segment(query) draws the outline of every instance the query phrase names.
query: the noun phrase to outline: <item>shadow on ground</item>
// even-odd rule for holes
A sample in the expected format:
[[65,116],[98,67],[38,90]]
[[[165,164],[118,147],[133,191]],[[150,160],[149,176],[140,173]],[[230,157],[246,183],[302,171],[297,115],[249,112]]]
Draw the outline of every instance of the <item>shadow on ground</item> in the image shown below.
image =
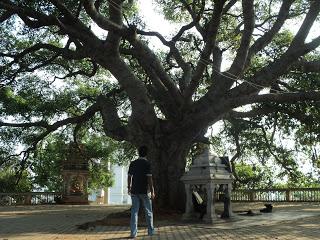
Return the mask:
[[[218,217],[212,227],[223,229],[231,229],[242,228],[248,226],[261,225],[265,225],[279,221],[286,221],[295,220],[301,218],[309,217],[320,214],[319,204],[290,203],[292,204],[284,203],[274,203],[274,208],[272,213],[261,213],[260,210],[264,208],[264,203],[234,203],[234,216],[229,219],[220,219],[219,217],[223,210],[223,204],[217,204],[216,211]],[[104,218],[78,225],[78,229],[85,230],[99,226],[129,226],[130,220],[130,208],[124,210],[115,212],[110,214]],[[182,220],[182,212],[172,212],[155,210],[154,219],[155,226],[161,227],[162,226],[189,225],[191,224],[208,225],[208,224],[196,218],[197,219],[186,221]],[[139,216],[139,227],[146,227],[144,216],[144,213],[140,211]]]

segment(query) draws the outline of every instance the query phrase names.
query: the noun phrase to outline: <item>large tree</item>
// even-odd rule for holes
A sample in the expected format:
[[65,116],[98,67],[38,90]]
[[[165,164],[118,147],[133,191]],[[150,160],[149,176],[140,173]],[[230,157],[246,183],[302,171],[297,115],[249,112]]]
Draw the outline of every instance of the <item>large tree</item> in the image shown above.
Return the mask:
[[[2,138],[19,137],[26,148],[20,165],[25,167],[27,159],[39,142],[51,133],[66,126],[75,125],[75,131],[94,122],[96,128],[99,122],[105,135],[116,140],[129,142],[135,146],[144,144],[150,147],[151,151],[148,157],[152,162],[158,205],[181,209],[183,186],[179,179],[184,172],[187,154],[194,143],[207,140],[203,137],[209,126],[224,118],[261,116],[273,112],[272,106],[261,103],[296,103],[302,101],[314,102],[320,100],[319,85],[310,83],[297,88],[290,87],[296,80],[292,72],[297,76],[320,71],[320,63],[317,49],[320,44],[320,35],[311,40],[307,38],[312,27],[319,17],[320,1],[294,0],[158,0],[154,2],[169,21],[180,23],[180,28],[168,38],[155,31],[147,31],[143,22],[139,17],[135,1],[115,0],[0,0],[1,41],[0,48],[1,75],[0,79]],[[158,38],[163,47],[153,48],[148,42],[150,38]],[[3,146],[1,154],[10,153],[10,143]],[[238,108],[245,105],[257,106],[247,112]],[[111,74],[114,80],[108,84]]]

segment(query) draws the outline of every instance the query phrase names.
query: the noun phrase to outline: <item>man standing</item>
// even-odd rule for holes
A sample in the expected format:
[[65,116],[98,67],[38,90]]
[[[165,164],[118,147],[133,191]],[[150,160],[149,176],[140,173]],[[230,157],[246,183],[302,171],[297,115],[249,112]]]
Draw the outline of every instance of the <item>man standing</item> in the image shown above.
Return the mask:
[[[131,229],[131,238],[135,238],[137,235],[138,215],[140,204],[140,200],[143,204],[145,212],[145,216],[148,227],[148,235],[151,236],[155,234],[153,223],[153,218],[152,203],[151,199],[154,199],[155,196],[150,164],[146,158],[149,149],[145,146],[141,146],[138,150],[139,158],[132,162],[129,167],[128,176],[128,194],[131,195],[132,202],[130,227]],[[148,194],[148,186],[150,191],[150,197]]]

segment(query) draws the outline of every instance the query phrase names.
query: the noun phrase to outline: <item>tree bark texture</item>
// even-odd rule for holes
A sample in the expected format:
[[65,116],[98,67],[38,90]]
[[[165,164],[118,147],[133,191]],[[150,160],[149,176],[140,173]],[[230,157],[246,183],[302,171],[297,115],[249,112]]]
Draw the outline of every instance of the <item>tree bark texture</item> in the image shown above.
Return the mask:
[[157,142],[151,146],[152,150],[148,156],[148,158],[152,164],[152,170],[154,182],[156,193],[156,200],[154,206],[155,208],[168,209],[173,209],[177,210],[184,211],[185,205],[185,194],[184,185],[182,181],[180,181],[181,176],[184,174],[186,165],[186,157],[189,151],[190,147],[190,143],[183,141],[185,140],[177,139],[172,140],[166,139]]

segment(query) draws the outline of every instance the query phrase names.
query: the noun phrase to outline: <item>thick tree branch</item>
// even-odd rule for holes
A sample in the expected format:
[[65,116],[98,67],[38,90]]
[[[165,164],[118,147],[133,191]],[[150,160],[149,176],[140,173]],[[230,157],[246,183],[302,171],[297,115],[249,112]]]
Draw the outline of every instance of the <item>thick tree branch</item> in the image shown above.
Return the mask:
[[[206,102],[211,101],[227,91],[234,83],[238,77],[242,74],[245,67],[245,63],[248,55],[249,49],[255,22],[254,21],[254,7],[253,0],[242,0],[242,7],[244,22],[244,29],[242,33],[241,41],[235,58],[229,70],[224,73],[219,73],[221,70],[216,68],[216,64],[212,66],[214,67],[212,76],[215,80],[209,89],[206,95],[200,102],[204,101]],[[219,54],[219,52],[216,53]]]
[[310,1],[310,8],[303,22],[300,27],[291,44],[289,48],[289,51],[291,47],[292,48],[300,47],[304,42],[310,31],[310,30],[319,14],[320,8],[320,1]]
[[100,111],[103,121],[103,127],[106,135],[120,141],[127,140],[128,140],[128,133],[126,128],[121,121],[117,111],[116,105],[113,101],[113,100],[105,96],[100,96],[97,101],[101,109]]
[[209,105],[221,98],[221,97],[232,85],[236,80],[237,76],[243,72],[245,60],[247,57],[250,41],[254,27],[254,11],[253,0],[247,1],[243,0],[243,6],[242,6],[244,18],[244,29],[241,40],[240,46],[238,50],[237,54],[229,70],[224,73],[220,73],[220,69],[221,59],[219,59],[221,55],[220,49],[216,48],[215,51],[216,56],[214,56],[213,71],[212,78],[214,78],[214,82],[212,83],[204,97],[197,101],[195,105],[196,112],[203,112],[203,105]]
[[70,38],[74,39],[78,39],[78,41],[88,45],[89,46],[94,46],[98,44],[96,43],[100,43],[100,39],[91,31],[89,27],[88,27],[82,23],[77,19],[72,19],[76,21],[71,21],[70,22],[68,18],[57,18],[57,26],[60,27],[61,31],[59,31],[63,34],[67,34]]
[[286,103],[290,103],[304,101],[320,101],[320,91],[307,91],[305,92],[296,92],[286,93],[270,94],[252,95],[239,97],[235,99],[232,100],[232,104],[234,108],[244,105],[248,104],[257,103],[267,102]]
[[148,92],[152,97],[156,104],[161,110],[164,115],[169,119],[174,119],[177,115],[178,111],[177,110],[178,106],[174,99],[170,94],[170,93],[164,84],[158,76],[154,69],[150,63],[149,58],[139,57],[138,58],[139,54],[133,49],[120,49],[121,53],[130,55],[136,58],[139,62],[139,63],[143,68],[149,78],[148,79],[152,82],[146,86],[148,90]]
[[23,16],[23,18],[32,18],[28,20],[34,19],[39,22],[41,22],[40,26],[47,26],[56,25],[57,23],[56,18],[52,16],[49,16],[45,14],[38,12],[30,8],[24,6],[24,7],[13,4],[11,1],[6,0],[2,0],[1,2],[0,0],[0,8],[3,9],[7,10],[7,13],[11,15],[16,14],[20,16]]
[[39,141],[43,139],[43,137],[39,137],[41,136],[45,136],[54,131],[58,129],[59,127],[64,126],[70,124],[76,124],[82,122],[88,121],[91,117],[93,117],[95,113],[99,111],[99,107],[96,103],[92,105],[81,115],[60,120],[52,124],[48,124],[47,122],[43,121],[34,122],[16,123],[12,123],[0,122],[0,126],[13,127],[25,128],[34,127],[39,127],[44,128],[47,130],[45,132],[40,135],[37,139],[39,139]]
[[7,12],[3,13],[0,17],[0,23],[5,21],[10,18],[13,14],[9,12]]
[[204,39],[205,43],[206,43],[204,48],[200,55],[200,58],[197,65],[190,83],[185,92],[184,91],[184,96],[187,102],[190,101],[192,96],[199,85],[204,71],[209,62],[210,56],[216,44],[216,39],[221,19],[221,15],[222,13],[225,0],[221,1],[216,1],[215,3],[214,10],[212,16],[212,18],[209,23],[207,28],[206,35]]
[[87,13],[98,26],[107,31],[111,31],[120,35],[123,35],[124,33],[124,29],[122,23],[118,23],[108,19],[98,12],[98,11],[95,6],[95,1],[93,0],[85,0],[84,3],[84,7]]
[[134,49],[135,55],[134,55],[139,61],[146,72],[154,72],[155,76],[154,75],[153,79],[160,79],[162,84],[167,88],[167,90],[171,95],[178,105],[182,103],[182,97],[179,90],[170,77],[166,72],[158,58],[151,50],[148,46],[147,46],[141,41],[137,39],[136,40],[131,42],[132,45]]
[[117,55],[119,51],[119,48],[121,37],[128,39],[135,39],[136,35],[135,29],[131,27],[124,27],[122,20],[122,8],[123,0],[108,0],[109,4],[109,11],[110,19],[106,18],[106,17],[99,13],[95,6],[95,0],[84,0],[84,7],[87,13],[99,27],[109,32],[106,41],[106,45],[110,51]]
[[302,60],[293,64],[291,67],[292,70],[303,72],[307,73],[310,72],[320,73],[320,60],[314,61],[308,61]]
[[211,80],[213,84],[212,85],[212,89],[216,89],[218,87],[217,85],[218,83],[219,85],[218,80],[221,76],[221,72],[222,56],[222,52],[220,48],[216,47],[215,47],[213,51],[213,58],[212,65],[213,71],[211,75]]
[[193,19],[193,21],[186,25],[182,27],[181,28],[178,32],[172,39],[172,40],[170,41],[175,42],[179,41],[184,33],[188,30],[192,28],[198,24],[200,19],[200,17],[196,17],[198,18]]
[[205,29],[201,26],[200,26],[198,18],[199,19],[200,19],[203,13],[205,6],[205,0],[202,0],[200,4],[198,4],[198,7],[200,7],[200,9],[198,13],[195,12],[187,1],[183,0],[179,0],[186,9],[192,18],[193,19],[193,23],[195,23],[195,26],[198,31],[202,36],[203,38],[205,35]]
[[62,14],[70,20],[77,22],[77,18],[73,16],[72,12],[59,0],[49,0]]
[[294,1],[295,0],[286,0],[288,1],[283,1],[279,11],[278,16],[275,22],[269,31],[264,34],[263,36],[256,40],[254,44],[250,47],[246,64],[247,65],[249,64],[252,57],[270,43],[274,37],[279,31],[283,25],[285,21],[289,16],[289,11],[291,6]]
[[143,82],[134,75],[128,65],[121,59],[117,57],[107,59],[102,59],[99,63],[104,67],[108,69],[111,73],[118,81],[121,87],[128,95],[129,99],[131,103],[132,111],[131,119],[138,122],[143,123],[145,128],[153,128],[156,121],[156,115],[154,109],[150,100],[148,96],[146,87]]
[[265,116],[276,112],[280,112],[289,116],[299,121],[304,124],[309,125],[313,125],[317,119],[313,116],[311,115],[307,115],[305,111],[303,109],[297,108],[293,109],[280,106],[272,105],[274,106],[266,105],[261,106],[261,107],[254,109],[250,111],[243,112],[235,111],[234,110],[225,115],[225,118],[252,118],[260,116]]
[[204,102],[200,102],[196,105],[194,107],[193,113],[185,120],[185,124],[180,127],[179,129],[190,128],[195,129],[203,127],[209,125],[211,119],[220,119],[224,118],[225,114],[235,108],[248,104],[269,102],[282,103],[293,103],[305,101],[320,101],[320,91],[311,91],[307,92],[296,92],[288,93],[270,94],[266,94],[258,95],[256,94],[244,96],[238,96],[233,98],[225,99],[220,99],[209,109],[205,109],[203,106]]
[[304,40],[308,33],[304,28],[310,29],[320,11],[320,1],[311,1],[311,8],[307,14],[301,27],[300,30],[288,49],[281,57],[268,65],[255,74],[252,78],[238,86],[230,90],[229,96],[232,97],[241,96],[258,93],[264,87],[268,87],[273,85],[275,81],[277,81],[278,77],[284,74],[288,71],[289,66],[295,62],[300,57],[317,48],[320,44],[320,37],[317,38],[310,42],[311,43],[304,44]]
[[[228,72],[227,73],[234,76],[239,76],[242,72],[244,68],[247,57],[251,39],[254,28],[255,23],[254,18],[254,7],[253,0],[243,0],[242,3],[243,14],[244,22],[244,29],[242,34],[240,46],[238,50],[237,49],[237,54]],[[226,87],[229,88],[233,83],[233,81],[230,81],[230,85]]]
[[45,121],[32,122],[18,123],[4,122],[0,121],[0,127],[9,127],[22,128],[39,127],[44,128],[48,128],[51,126]]
[[[242,95],[247,95],[259,92],[264,87],[268,87],[273,85],[281,75],[285,74],[289,70],[290,66],[296,62],[299,58],[316,49],[320,44],[320,36],[317,37],[310,42],[305,44],[301,43],[301,46],[295,46],[298,40],[294,41],[287,50],[279,59],[265,67],[261,70],[254,76],[248,81],[231,90],[229,96],[232,97]],[[317,12],[320,13],[320,1],[319,0],[317,7]],[[312,19],[315,20],[315,18]]]
[[237,2],[239,0],[230,0],[226,5],[223,10],[223,13],[227,13]]
[[156,84],[161,82],[159,81],[161,80],[153,80],[151,76],[151,80],[153,83],[156,82],[155,84],[150,85],[147,86],[149,92],[155,102],[155,104],[161,111],[164,115],[166,119],[171,119],[169,120],[178,121],[181,117],[178,115],[181,114],[177,109],[177,105],[176,104],[168,92],[164,89],[155,85]]
[[[179,40],[180,39],[175,39],[179,34],[176,35],[171,41],[167,41],[160,33],[152,31],[153,32],[146,32],[141,30],[137,30],[137,34],[139,34],[147,36],[154,36],[158,38],[163,44],[164,45],[170,48],[170,52],[168,56],[172,55],[176,61],[178,65],[182,68],[184,74],[183,75],[183,79],[181,79],[180,84],[180,88],[182,92],[186,87],[186,85],[190,82],[191,78],[191,68],[190,64],[186,63],[179,51],[175,45],[175,42]],[[178,89],[175,89],[174,92],[178,92]],[[173,86],[168,87],[173,89]]]
[[145,31],[138,29],[136,31],[137,35],[138,34],[146,36],[153,36],[158,38],[162,43],[164,45],[168,47],[170,47],[170,42],[165,39],[159,32],[153,31]]

